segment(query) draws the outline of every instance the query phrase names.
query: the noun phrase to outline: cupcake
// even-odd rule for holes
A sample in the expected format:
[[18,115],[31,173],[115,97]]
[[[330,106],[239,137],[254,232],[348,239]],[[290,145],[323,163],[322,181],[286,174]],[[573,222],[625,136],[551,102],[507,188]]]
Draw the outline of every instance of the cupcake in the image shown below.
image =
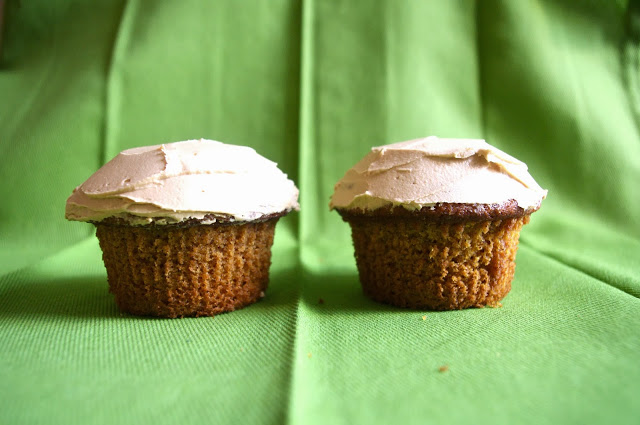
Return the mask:
[[357,267],[364,293],[377,302],[415,309],[448,310],[498,305],[511,289],[520,230],[529,221],[531,213],[538,210],[547,193],[531,177],[525,164],[481,140],[438,138],[433,136],[374,148],[337,183],[330,204],[351,227]]
[[201,139],[125,150],[97,171],[85,182],[74,190],[66,203],[66,219],[94,223],[102,252],[110,289],[120,310],[132,314],[164,317],[209,316],[238,309],[255,302],[263,296],[268,284],[271,253],[275,227],[279,218],[298,208],[298,190],[274,162],[267,160],[250,148]]

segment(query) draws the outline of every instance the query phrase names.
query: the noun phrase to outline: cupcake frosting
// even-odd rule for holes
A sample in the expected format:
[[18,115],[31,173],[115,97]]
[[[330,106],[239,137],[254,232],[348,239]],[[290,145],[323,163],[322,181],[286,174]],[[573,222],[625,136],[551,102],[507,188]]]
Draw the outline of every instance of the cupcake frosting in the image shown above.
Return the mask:
[[74,190],[66,204],[66,218],[72,220],[97,222],[110,217],[120,217],[135,225],[153,222],[157,224],[169,224],[191,219],[201,220],[205,225],[223,217],[226,221],[247,221],[278,213],[298,209],[298,190],[282,171],[277,168],[277,164],[261,156],[249,147],[231,145],[211,140],[200,139],[131,149],[123,151],[93,174],[88,180]]
[[528,172],[526,164],[481,140],[473,139],[446,139],[433,136],[425,138],[372,148],[371,152],[349,170],[336,185],[329,208],[372,210],[387,206],[401,206],[411,211],[441,203],[484,204],[500,204],[514,199],[520,208],[530,212],[538,209],[547,192],[538,185]]

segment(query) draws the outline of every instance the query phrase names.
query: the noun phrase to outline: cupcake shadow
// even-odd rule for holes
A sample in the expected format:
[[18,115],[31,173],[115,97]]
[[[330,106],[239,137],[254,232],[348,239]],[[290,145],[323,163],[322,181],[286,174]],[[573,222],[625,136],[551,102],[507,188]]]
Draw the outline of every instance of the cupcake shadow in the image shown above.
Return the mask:
[[[114,296],[109,291],[106,276],[87,276],[83,277],[60,279],[39,279],[27,280],[14,284],[7,288],[0,288],[0,321],[4,319],[25,319],[72,318],[85,319],[98,318],[105,319],[164,320],[153,316],[137,316],[128,314],[119,310],[115,302]],[[255,312],[277,308],[287,304],[294,305],[296,277],[293,270],[275,272],[272,277],[270,286],[266,293],[265,298],[236,311]],[[232,312],[224,314],[235,314]]]
[[357,273],[330,273],[316,274],[305,271],[301,298],[302,302],[315,312],[322,314],[333,314],[339,312],[356,312],[360,313],[377,312],[406,312],[410,310],[400,308],[375,302],[364,294]]
[[113,296],[109,293],[105,276],[89,276],[66,279],[40,279],[21,282],[0,290],[0,319],[12,319],[29,318],[33,319],[38,317],[51,318],[69,317],[80,318],[116,318],[121,316],[113,300]]

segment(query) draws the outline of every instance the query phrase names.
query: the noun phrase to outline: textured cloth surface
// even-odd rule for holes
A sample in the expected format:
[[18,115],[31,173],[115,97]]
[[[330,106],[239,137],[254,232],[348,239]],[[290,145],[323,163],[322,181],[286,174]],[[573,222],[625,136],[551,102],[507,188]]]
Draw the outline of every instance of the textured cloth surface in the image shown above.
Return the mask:
[[[176,1],[7,1],[0,70],[0,424],[196,423],[334,424],[370,423],[637,423],[640,416],[640,164],[640,10],[639,2],[508,1],[280,0]],[[248,308],[215,317],[166,320],[121,315],[109,293],[99,247],[92,226],[64,221],[64,203],[71,190],[123,148],[201,137],[250,146],[274,161],[300,186],[302,210],[279,221],[273,251],[270,286],[264,299]],[[380,305],[366,298],[359,286],[349,228],[327,205],[335,183],[370,147],[433,134],[443,137],[481,138],[524,161],[549,196],[522,232],[513,288],[501,307],[448,312],[411,311]]]

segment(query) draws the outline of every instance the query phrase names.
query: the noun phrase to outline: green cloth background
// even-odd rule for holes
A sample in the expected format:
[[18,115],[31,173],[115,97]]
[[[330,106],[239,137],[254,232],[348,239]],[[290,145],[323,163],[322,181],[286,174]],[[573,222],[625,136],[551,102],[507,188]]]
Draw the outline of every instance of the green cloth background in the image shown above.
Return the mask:
[[[572,424],[640,424],[640,3],[636,1],[512,1],[366,0],[88,1],[8,0],[0,72],[0,424],[201,424],[205,423],[308,424]],[[64,220],[64,204],[71,191],[123,148],[203,137],[248,146],[276,162],[300,187],[301,211],[280,221],[276,232],[269,289],[264,300],[243,310],[210,318],[167,320],[130,317],[119,313],[107,288],[106,275],[92,226]],[[327,209],[334,184],[370,147],[434,134],[443,137],[482,138],[524,161],[549,195],[522,234],[513,289],[500,308],[445,312],[409,311],[376,304],[361,295],[348,226]]]

